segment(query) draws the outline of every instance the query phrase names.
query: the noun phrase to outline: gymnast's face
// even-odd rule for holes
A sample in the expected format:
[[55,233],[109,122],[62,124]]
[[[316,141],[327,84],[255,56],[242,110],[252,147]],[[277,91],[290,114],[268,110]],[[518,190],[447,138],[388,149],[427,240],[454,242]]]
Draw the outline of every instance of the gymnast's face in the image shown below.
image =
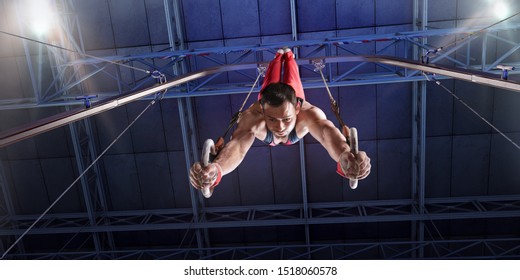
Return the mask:
[[273,133],[274,137],[281,139],[286,137],[294,128],[296,124],[297,115],[300,109],[298,105],[296,109],[296,107],[288,101],[284,101],[280,106],[275,107],[268,104],[264,104],[264,117],[266,124],[267,128]]

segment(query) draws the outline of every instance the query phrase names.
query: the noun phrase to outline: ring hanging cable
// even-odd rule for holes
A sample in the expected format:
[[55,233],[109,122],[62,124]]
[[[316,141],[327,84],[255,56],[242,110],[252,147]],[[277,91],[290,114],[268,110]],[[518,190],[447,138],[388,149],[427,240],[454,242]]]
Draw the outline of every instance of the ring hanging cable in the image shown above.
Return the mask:
[[241,117],[242,111],[249,98],[257,84],[260,78],[265,76],[265,74],[267,67],[264,65],[259,65],[257,68],[258,74],[249,92],[243,102],[239,110],[235,113],[231,119],[227,128],[223,135],[219,137],[215,145],[215,152],[216,153],[212,154],[212,158],[215,158],[216,156],[224,146],[225,142],[225,138],[233,126],[239,122]]
[[[325,66],[324,60],[320,59],[316,59],[318,60],[312,60],[312,63],[315,67],[314,71],[320,73],[322,80],[323,81],[330,100],[331,108],[338,121],[341,128],[346,127],[346,126],[340,115],[339,110],[339,108],[337,102],[333,97],[327,83],[323,73],[322,70]],[[350,147],[350,140],[348,135],[345,135],[347,142],[347,143]]]
[[[0,258],[1,261],[21,240],[53,207],[62,199],[65,195],[99,160],[117,141],[121,138],[124,133],[128,131],[131,127],[145,112],[159,100],[163,97],[166,91],[166,90],[156,95],[156,96],[136,117],[103,151],[74,181],[69,185],[41,215],[28,227],[2,255]],[[161,79],[161,83],[166,80]]]

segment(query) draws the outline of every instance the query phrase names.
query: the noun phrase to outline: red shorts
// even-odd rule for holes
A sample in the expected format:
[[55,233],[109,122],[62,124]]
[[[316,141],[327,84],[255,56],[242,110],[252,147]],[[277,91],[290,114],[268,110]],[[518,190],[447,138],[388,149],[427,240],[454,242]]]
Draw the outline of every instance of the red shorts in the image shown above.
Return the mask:
[[[263,91],[268,85],[272,83],[281,82],[285,83],[289,85],[294,89],[296,96],[304,100],[305,98],[303,88],[299,74],[298,66],[293,56],[292,52],[282,54],[277,52],[275,58],[270,62],[268,67],[266,71],[266,75],[262,87],[258,96],[258,100],[261,100],[261,95]],[[282,78],[282,66],[283,68],[283,81]]]

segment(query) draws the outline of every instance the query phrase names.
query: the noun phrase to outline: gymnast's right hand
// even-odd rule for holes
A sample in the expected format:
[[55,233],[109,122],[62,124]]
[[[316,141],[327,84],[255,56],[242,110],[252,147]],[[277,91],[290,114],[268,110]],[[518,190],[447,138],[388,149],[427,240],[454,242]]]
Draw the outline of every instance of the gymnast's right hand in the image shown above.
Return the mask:
[[210,187],[214,187],[220,182],[221,176],[221,170],[220,166],[216,163],[209,163],[208,166],[204,167],[199,162],[195,162],[190,169],[190,184],[197,189],[201,189]]

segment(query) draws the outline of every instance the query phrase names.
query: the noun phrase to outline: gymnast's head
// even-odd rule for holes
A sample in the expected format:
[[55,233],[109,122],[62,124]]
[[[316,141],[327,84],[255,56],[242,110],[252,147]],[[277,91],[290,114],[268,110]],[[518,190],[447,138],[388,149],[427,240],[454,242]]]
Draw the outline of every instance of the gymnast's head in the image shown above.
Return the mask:
[[280,82],[278,83],[272,83],[265,87],[262,92],[262,96],[260,100],[261,105],[264,110],[266,105],[272,107],[277,107],[281,106],[285,102],[292,104],[296,108],[298,101],[294,89],[290,85]]

